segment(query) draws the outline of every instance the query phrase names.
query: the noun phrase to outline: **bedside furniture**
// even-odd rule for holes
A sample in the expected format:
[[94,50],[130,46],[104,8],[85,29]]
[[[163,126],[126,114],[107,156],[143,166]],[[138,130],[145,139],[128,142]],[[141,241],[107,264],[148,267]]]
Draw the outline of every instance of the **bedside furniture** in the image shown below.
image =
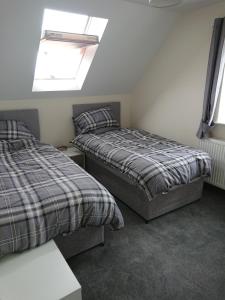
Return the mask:
[[58,300],[62,299],[67,300],[82,300],[81,291],[81,287],[79,283],[53,240],[39,247],[17,254],[9,255],[0,259],[0,300],[10,300],[14,299],[19,300],[38,300],[42,299],[49,300]]
[[69,157],[76,163],[83,168],[85,167],[85,157],[83,153],[81,151],[74,147],[68,147],[66,150],[62,151],[63,153]]

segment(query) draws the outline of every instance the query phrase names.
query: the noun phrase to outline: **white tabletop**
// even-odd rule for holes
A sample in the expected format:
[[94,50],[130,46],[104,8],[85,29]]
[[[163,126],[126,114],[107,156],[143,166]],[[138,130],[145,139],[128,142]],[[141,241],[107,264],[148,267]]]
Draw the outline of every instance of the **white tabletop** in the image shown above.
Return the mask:
[[53,240],[42,246],[22,253],[3,257],[0,261],[0,300],[41,300],[39,299],[48,300],[68,299],[81,300],[81,287]]
[[70,157],[72,157],[78,155],[82,155],[82,152],[78,149],[74,147],[68,147],[67,149],[63,151],[63,153]]

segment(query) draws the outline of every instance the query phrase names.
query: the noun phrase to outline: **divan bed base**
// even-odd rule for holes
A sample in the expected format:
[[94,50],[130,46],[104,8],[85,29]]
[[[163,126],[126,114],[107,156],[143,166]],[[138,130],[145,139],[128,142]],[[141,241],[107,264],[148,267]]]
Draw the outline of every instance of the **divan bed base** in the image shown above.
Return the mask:
[[186,205],[200,199],[202,195],[203,184],[204,180],[203,178],[199,178],[188,184],[181,185],[171,190],[167,193],[158,195],[150,201],[149,200],[143,190],[142,190],[137,186],[126,176],[122,174],[117,170],[108,166],[104,163],[90,155],[86,153],[85,158],[85,169],[107,188],[114,196],[123,202],[148,222],[148,221]]
[[99,226],[101,227],[90,227],[82,228],[76,231],[71,234],[64,236],[59,236],[54,239],[59,249],[65,258],[67,259],[73,256],[80,254],[97,246],[103,246],[104,244],[104,226]]

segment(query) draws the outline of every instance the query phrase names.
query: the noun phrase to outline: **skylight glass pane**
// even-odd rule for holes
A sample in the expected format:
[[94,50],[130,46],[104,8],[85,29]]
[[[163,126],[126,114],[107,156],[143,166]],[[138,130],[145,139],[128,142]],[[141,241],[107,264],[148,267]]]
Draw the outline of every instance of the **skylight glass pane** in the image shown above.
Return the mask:
[[53,42],[47,42],[41,44],[39,49],[38,58],[38,62],[35,75],[35,79],[75,79],[76,75],[81,59],[82,49],[76,48],[72,45],[65,45],[61,43]]
[[42,30],[52,30],[56,31],[67,32],[83,34],[85,31],[86,26],[88,21],[88,17],[87,15],[83,15],[65,12],[54,10],[46,9],[44,13],[43,21]]
[[103,35],[105,29],[108,22],[108,20],[106,19],[92,17],[88,25],[85,33],[88,34],[93,35],[97,35],[99,37],[99,41],[100,41]]
[[108,20],[104,19],[71,13],[47,9],[45,9],[43,19],[40,44],[36,64],[33,87],[33,91],[76,90],[80,90],[82,87],[94,57],[107,24]]

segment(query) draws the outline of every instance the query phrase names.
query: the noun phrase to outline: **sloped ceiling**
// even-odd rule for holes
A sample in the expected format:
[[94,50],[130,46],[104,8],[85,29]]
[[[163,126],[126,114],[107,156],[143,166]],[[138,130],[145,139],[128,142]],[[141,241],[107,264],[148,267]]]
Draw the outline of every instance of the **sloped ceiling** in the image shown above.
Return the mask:
[[[173,12],[166,12],[162,10],[148,9],[145,6],[118,0],[21,0],[1,0],[0,7],[0,100],[16,99],[49,98],[71,96],[92,96],[122,93],[128,93],[140,78],[151,58],[156,52],[159,47],[177,18],[177,14]],[[81,91],[61,92],[50,92],[32,93],[33,78],[37,52],[38,50],[42,18],[44,8],[49,8],[85,14],[100,17],[109,18],[109,22],[106,30],[82,90]]]
[[[167,9],[177,11],[183,11],[181,12],[187,11],[198,8],[203,7],[201,6],[211,5],[218,2],[222,2],[224,0],[181,0],[181,4]],[[132,2],[144,5],[149,6],[149,0],[123,0],[125,1]],[[165,2],[168,0],[164,0]],[[154,1],[157,2],[157,1],[158,0]]]

